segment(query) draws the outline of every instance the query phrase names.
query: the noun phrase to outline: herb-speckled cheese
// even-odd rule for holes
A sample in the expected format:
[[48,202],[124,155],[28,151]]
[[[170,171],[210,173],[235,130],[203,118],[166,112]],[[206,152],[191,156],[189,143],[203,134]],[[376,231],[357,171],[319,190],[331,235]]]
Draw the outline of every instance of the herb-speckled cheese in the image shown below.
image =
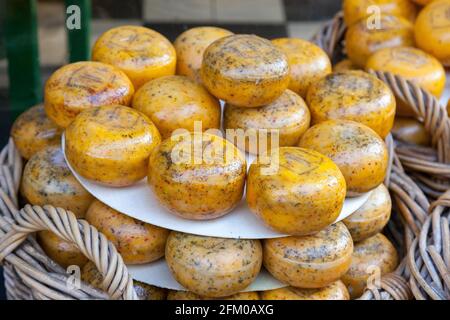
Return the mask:
[[63,129],[59,127],[52,121],[46,115],[43,104],[39,104],[30,108],[19,116],[14,123],[11,130],[11,136],[13,139],[14,143],[22,157],[28,160],[32,155],[50,145],[59,145],[61,141],[61,133]]
[[68,161],[78,174],[84,177],[106,185],[115,186],[125,186],[133,184],[146,176],[149,156],[161,140],[160,134],[154,124],[143,114],[129,107],[116,105],[89,109],[80,114],[70,126],[65,131],[65,150]]
[[214,97],[202,86],[184,76],[166,76],[151,81],[142,86],[136,93],[133,99],[133,108],[137,109],[149,117],[158,129],[161,134],[163,139],[168,138],[176,129],[185,129],[189,131],[194,131],[195,123],[201,124],[202,132],[211,129],[219,129],[220,125],[221,111],[219,101]]
[[383,235],[379,233],[373,236],[355,244],[353,253],[351,259],[351,265],[347,272],[343,275],[341,279],[348,288],[351,298],[356,298],[362,295],[363,291],[367,284],[368,279],[376,267],[379,271],[379,275],[383,275],[394,271],[398,264],[398,256],[396,250],[389,240]]
[[174,42],[174,46],[176,51],[177,59],[176,73],[180,75],[184,75],[197,82],[201,82],[200,70],[203,59],[203,54],[208,46],[215,41],[226,36],[233,35],[233,32],[222,28],[206,26],[196,27],[187,30],[179,35]]
[[126,264],[140,264],[152,262],[164,256],[165,244],[170,231],[129,217],[113,209],[99,201],[95,200],[87,211],[85,219],[94,226],[108,238],[115,246]]
[[171,272],[177,281],[187,289],[201,296],[212,297],[224,297],[236,294],[250,285],[255,279],[259,273],[262,263],[262,248],[259,240],[228,239],[200,236],[176,232],[171,232],[168,239],[166,247],[166,260]]
[[312,289],[308,289],[291,287],[287,287],[273,290],[263,291],[260,294],[262,300],[349,300],[350,298],[348,291],[346,287],[342,282],[343,281],[338,280],[322,288]]
[[200,296],[192,292],[188,291],[180,291],[170,290],[167,296],[167,300],[212,300],[216,299],[225,300],[260,300],[259,294],[256,292],[241,292],[231,295],[231,296],[215,298],[207,297]]
[[33,155],[26,164],[23,172],[20,192],[30,204],[39,206],[50,205],[72,211],[78,218],[83,218],[87,209],[94,199],[92,195],[84,188],[72,174],[65,160],[60,146],[50,146]]
[[328,120],[317,124],[308,129],[302,137],[299,143],[300,147],[314,150],[328,157],[338,166],[346,181],[347,191],[347,196],[353,196],[370,191],[382,183],[385,177],[388,165],[388,152],[384,142],[373,130],[363,124],[352,121],[344,120]]
[[171,75],[175,74],[176,64],[176,52],[169,40],[159,33],[151,29],[140,26],[119,26],[111,29],[102,34],[95,43],[92,52],[92,59],[115,66],[123,71],[133,83],[136,89],[149,81],[162,76]]
[[388,86],[374,76],[364,72],[356,71],[345,71],[332,73],[315,83],[309,88],[307,98],[307,103],[310,109],[312,124],[316,124],[323,121],[333,119],[351,120],[362,123],[374,130],[383,139],[387,136],[393,125],[396,108],[395,98]]
[[373,236],[382,230],[389,220],[391,213],[392,204],[389,192],[383,184],[381,184],[373,190],[368,199],[362,206],[343,221],[351,233],[353,241],[358,242]]
[[297,38],[280,38],[272,40],[272,43],[285,53],[287,57],[290,71],[290,76],[289,89],[290,89],[298,94],[303,98],[305,98],[308,89],[311,84],[330,73],[331,73],[331,63],[327,54],[318,46],[308,41]]
[[148,182],[161,204],[173,213],[187,219],[202,220],[216,218],[230,212],[242,198],[244,189],[246,170],[246,161],[242,153],[230,142],[218,136],[206,133],[191,133],[176,135],[163,141],[159,148],[151,155],[149,165]]
[[[431,142],[431,138],[424,125],[416,119],[404,117],[396,117],[391,132],[393,136],[396,140],[419,145],[424,146],[430,146]],[[449,102],[448,109],[450,109],[450,100]]]
[[64,66],[55,71],[46,82],[44,103],[47,116],[58,125],[65,128],[73,121],[78,114],[84,110],[100,106],[120,104],[121,105],[129,105],[131,101],[134,91],[133,85],[126,75],[121,71],[113,66],[98,62],[85,61],[69,64]]
[[[234,105],[226,104],[224,112],[224,129],[242,129],[242,132],[245,136],[245,146],[247,152],[256,153],[261,150],[255,148],[258,144],[261,134],[260,130],[263,129],[267,130],[267,136],[266,144],[267,150],[270,150],[272,138],[271,130],[277,130],[279,139],[278,142],[279,146],[295,146],[302,134],[306,131],[310,124],[310,113],[307,106],[301,97],[291,90],[287,89],[280,97],[273,102],[265,106],[252,108],[239,107]],[[252,130],[256,132],[254,135],[255,145],[250,145]],[[237,143],[238,140],[233,143]]]
[[61,266],[66,269],[70,266],[77,266],[81,267],[85,265],[89,260],[84,255],[75,245],[60,238],[57,235],[50,231],[41,231],[37,233],[37,240],[41,247],[44,251],[46,255]]
[[264,266],[275,278],[285,283],[295,287],[304,288],[322,288],[341,278],[342,275],[346,273],[350,266],[353,249],[353,242],[350,233],[341,221],[324,229],[313,235],[305,236],[295,236],[263,240],[263,248]]
[[247,203],[251,211],[261,218],[268,226],[282,233],[297,235],[311,234],[320,230],[333,223],[338,216],[342,208],[346,193],[345,179],[337,166],[330,159],[315,151],[296,147],[282,147],[271,155],[270,164],[255,160],[249,169],[246,194]]
[[232,104],[244,107],[254,107],[266,105],[275,100],[289,85],[289,67],[287,59],[284,53],[273,45],[270,41],[254,35],[232,35],[215,41],[207,48],[203,56],[201,71],[202,82],[213,95]]
[[410,46],[414,46],[414,29],[412,23],[401,17],[384,14],[380,16],[380,27],[372,26],[364,19],[360,20],[349,27],[346,33],[345,39],[347,54],[350,59],[357,67],[364,68],[369,57],[378,50],[389,47]]
[[450,66],[450,0],[437,0],[430,3],[419,13],[415,25],[415,38],[417,46],[435,57],[439,60],[446,66]]

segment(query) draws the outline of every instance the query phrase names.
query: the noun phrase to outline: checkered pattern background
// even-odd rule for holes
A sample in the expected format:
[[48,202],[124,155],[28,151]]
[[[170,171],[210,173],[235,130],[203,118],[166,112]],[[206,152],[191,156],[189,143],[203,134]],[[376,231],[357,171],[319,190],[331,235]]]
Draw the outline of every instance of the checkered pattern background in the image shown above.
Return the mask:
[[[339,9],[341,5],[341,0],[129,0],[125,1],[109,0],[92,0],[92,43],[103,32],[113,27],[126,24],[143,25],[158,31],[173,41],[179,34],[190,27],[202,25],[214,25],[226,28],[236,33],[245,33],[256,34],[269,39],[279,37],[289,36],[307,39],[311,37],[324,21],[334,15]],[[38,1],[39,46],[42,80],[42,84],[54,70],[67,62],[67,43],[64,25],[64,10],[63,1]],[[12,121],[8,109],[8,88],[7,61],[0,61],[0,147],[7,142]],[[3,281],[0,274],[0,299],[4,298]]]

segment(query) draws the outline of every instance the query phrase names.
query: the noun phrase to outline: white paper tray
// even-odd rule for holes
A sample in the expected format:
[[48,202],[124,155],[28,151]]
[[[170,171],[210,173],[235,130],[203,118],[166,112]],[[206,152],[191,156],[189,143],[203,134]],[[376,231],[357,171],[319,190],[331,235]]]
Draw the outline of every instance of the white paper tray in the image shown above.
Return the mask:
[[[118,211],[141,221],[172,230],[184,232],[199,235],[227,238],[262,239],[281,237],[286,235],[277,232],[269,228],[255,215],[249,210],[244,197],[235,209],[230,213],[224,216],[211,220],[198,221],[181,218],[171,213],[160,205],[147,183],[146,178],[140,181],[131,186],[119,188],[110,187],[99,184],[82,177],[73,169],[68,161],[67,162],[69,167],[74,175],[83,186],[95,197],[104,203]],[[370,192],[358,197],[346,199],[341,213],[336,221],[339,221],[345,218],[362,206],[369,196]],[[247,156],[247,164],[250,165],[255,156]],[[62,148],[65,153],[64,138],[63,134],[62,141]]]
[[[186,289],[179,284],[173,277],[164,259],[161,259],[155,262],[143,265],[128,265],[127,267],[129,272],[133,279],[152,285],[163,288],[186,291]],[[287,285],[275,279],[263,268],[260,273],[253,283],[242,292],[251,291],[263,291],[276,289],[288,286]]]

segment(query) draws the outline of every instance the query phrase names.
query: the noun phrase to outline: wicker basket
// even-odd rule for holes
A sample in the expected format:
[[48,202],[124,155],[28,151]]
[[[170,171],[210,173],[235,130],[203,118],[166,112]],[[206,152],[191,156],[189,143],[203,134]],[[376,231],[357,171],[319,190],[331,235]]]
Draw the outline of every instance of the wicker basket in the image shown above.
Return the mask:
[[[450,195],[450,122],[444,109],[433,96],[410,82],[388,73],[372,72],[389,86],[395,94],[406,102],[414,111],[418,120],[424,123],[427,130],[432,136],[432,148],[401,144],[389,136],[386,141],[389,148],[390,160],[389,171],[385,181],[390,191],[394,204],[394,211],[385,232],[396,245],[403,258],[396,272],[383,276],[378,286],[369,287],[360,298],[364,300],[383,299],[450,299],[450,239],[449,233]],[[0,261],[3,265],[8,299],[137,299],[132,280],[120,255],[111,243],[93,227],[83,220],[77,220],[72,213],[60,208],[33,206],[27,205],[19,211],[18,191],[23,165],[11,139],[0,155]],[[104,277],[102,292],[82,282],[78,287],[68,286],[73,277],[45,255],[33,236],[40,230],[50,230],[65,240],[73,243],[93,262]],[[334,60],[342,57],[343,37],[346,32],[341,13],[331,20],[314,39]]]

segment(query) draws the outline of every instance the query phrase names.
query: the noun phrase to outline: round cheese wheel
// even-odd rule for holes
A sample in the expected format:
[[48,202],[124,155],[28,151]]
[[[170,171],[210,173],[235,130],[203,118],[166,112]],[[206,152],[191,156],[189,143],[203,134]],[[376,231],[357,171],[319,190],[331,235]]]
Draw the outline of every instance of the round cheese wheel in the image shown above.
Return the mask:
[[39,104],[30,108],[19,116],[15,120],[11,129],[11,136],[21,156],[27,160],[37,152],[47,147],[48,146],[59,145],[61,141],[61,136],[62,128],[58,127],[55,123],[48,118],[45,112],[43,104]]
[[102,34],[97,40],[93,46],[92,55],[92,60],[103,62],[117,67],[125,72],[136,88],[138,88],[148,81],[162,76],[175,74],[176,64],[176,52],[169,40],[159,33],[151,29],[140,26],[119,26],[111,29]]
[[143,114],[131,108],[117,105],[89,109],[79,115],[71,125],[65,130],[65,147],[66,156],[72,167],[79,174],[84,177],[106,185],[115,186],[125,186],[133,184],[146,176],[149,156],[161,140],[160,134],[152,122]]
[[347,272],[343,275],[341,279],[348,288],[351,298],[353,299],[361,296],[372,274],[374,277],[383,275],[394,271],[398,264],[398,256],[396,250],[389,240],[383,235],[379,233],[373,236],[355,244],[350,267]]
[[309,289],[290,287],[286,287],[278,289],[272,290],[262,291],[260,294],[262,300],[349,300],[350,298],[348,291],[345,285],[339,280],[338,280],[322,288],[313,289]]
[[131,82],[123,72],[113,66],[98,62],[83,61],[70,64],[63,66],[53,73],[47,81],[45,87],[45,97],[44,99],[46,115],[59,126],[66,128],[75,118],[78,114],[84,110],[100,106],[120,104],[123,105],[129,105],[134,93],[134,88]]
[[364,18],[369,19],[374,19],[378,14],[383,15],[385,14],[402,17],[412,22],[415,20],[417,13],[417,9],[415,5],[408,0],[344,0],[343,2],[344,20],[347,26],[349,26]]
[[219,129],[220,125],[221,111],[219,101],[208,92],[205,88],[186,77],[182,76],[166,76],[151,81],[142,86],[135,94],[132,105],[136,109],[142,112],[149,117],[158,129],[164,139],[169,137],[177,129],[181,128],[190,131],[194,131],[196,124],[203,131],[210,129]]
[[169,230],[136,220],[121,213],[111,208],[102,202],[95,200],[88,209],[85,219],[107,237],[115,246],[126,264],[140,264],[152,262],[164,256],[165,244],[169,234]]
[[439,60],[446,66],[450,66],[450,0],[435,0],[424,7],[419,14],[416,21],[414,30],[417,47],[427,52],[435,57]]
[[346,273],[350,266],[353,249],[353,242],[350,233],[342,222],[331,225],[313,235],[303,236],[295,236],[263,240],[263,262],[266,269],[277,279],[292,286],[302,288],[321,288],[326,286],[339,279],[342,275]]
[[373,236],[381,231],[388,222],[391,214],[392,204],[389,192],[383,184],[381,184],[373,190],[368,199],[362,206],[343,221],[350,233],[354,242],[358,242]]
[[[165,300],[167,296],[167,290],[165,289],[143,283],[133,279],[133,286],[139,300]],[[94,263],[90,261],[84,265],[81,271],[81,279],[85,282],[98,289],[102,290],[102,286],[103,278],[101,274],[96,267]]]
[[37,240],[39,244],[44,251],[47,256],[58,264],[66,270],[69,266],[76,266],[81,267],[86,264],[89,260],[84,255],[75,245],[60,238],[57,235],[50,231],[45,230],[37,233]]
[[204,51],[210,44],[219,39],[234,34],[230,31],[219,27],[203,26],[201,27],[195,27],[187,30],[179,35],[175,40],[174,45],[176,52],[177,60],[176,73],[180,75],[184,75],[197,82],[201,82],[200,69],[202,64]]
[[257,159],[250,167],[247,182],[246,199],[250,210],[258,216],[270,227],[282,233],[294,235],[301,235],[310,234],[321,230],[335,221],[341,210],[345,199],[346,191],[345,179],[337,166],[330,159],[315,151],[296,147],[282,147],[270,155],[270,162]]
[[397,47],[395,48],[384,48],[374,53],[368,60],[366,65],[366,69],[370,69],[387,72],[402,76],[405,79],[410,80],[425,89],[435,96],[440,97],[444,89],[446,80],[445,70],[440,62],[432,56],[418,49],[410,47]]
[[[273,102],[263,107],[250,108],[240,107],[228,104],[225,105],[224,116],[224,128],[230,132],[235,132],[235,138],[231,141],[239,148],[244,149],[248,152],[254,154],[267,152],[271,148],[273,140],[278,146],[293,146],[297,144],[301,135],[308,129],[310,122],[310,112],[305,102],[301,97],[291,90],[287,89],[280,97]],[[240,146],[238,142],[245,142],[245,146]]]
[[305,98],[309,86],[314,82],[328,74],[331,73],[331,63],[327,54],[318,46],[308,41],[297,38],[280,38],[272,40],[273,44],[286,54],[288,61],[290,73],[289,89],[297,93],[302,97]]
[[257,107],[271,103],[282,94],[289,84],[289,67],[286,55],[269,41],[254,35],[233,35],[216,40],[204,51],[201,73],[202,82],[213,95],[234,105],[245,107]]
[[174,214],[187,219],[202,220],[216,218],[230,212],[242,198],[244,189],[246,170],[246,161],[242,153],[230,142],[218,136],[206,133],[189,133],[187,134],[179,134],[163,141],[159,148],[151,155],[149,165],[148,182],[160,203]]
[[236,239],[230,239],[207,237],[188,234],[177,232],[171,232],[168,239],[166,247],[166,260],[171,272],[176,280],[185,288],[201,296],[212,297],[224,297],[236,294],[250,285],[255,279],[260,271],[262,263],[262,247],[259,240]]
[[425,146],[430,146],[431,142],[431,138],[430,135],[425,128],[424,125],[417,120],[412,118],[400,117],[396,117],[395,120],[394,125],[391,132],[395,139],[401,141],[408,143],[420,145]]
[[308,129],[302,137],[299,143],[300,147],[314,150],[328,157],[338,166],[344,177],[346,182],[348,196],[356,196],[369,191],[375,188],[382,183],[385,177],[388,165],[388,152],[384,141],[370,128],[358,122],[346,120],[328,120],[317,124]]
[[328,120],[333,119],[352,120],[363,124],[371,128],[383,139],[387,136],[393,125],[396,107],[395,98],[388,86],[374,76],[362,71],[345,71],[333,73],[320,80],[311,86],[308,92],[307,99],[307,103],[310,108],[312,124],[316,124]]
[[26,164],[23,172],[20,190],[21,193],[30,204],[39,206],[50,205],[68,210],[72,212],[79,218],[83,218],[87,210],[94,198],[78,181],[72,174],[65,160],[60,146],[50,146],[33,155]]
[[370,55],[383,48],[403,46],[414,46],[414,27],[409,21],[401,17],[382,14],[379,20],[379,26],[373,25],[373,26],[364,19],[360,20],[349,27],[346,33],[345,39],[347,55],[356,67],[364,68]]
[[343,71],[356,70],[361,69],[354,65],[350,59],[344,59],[333,66],[333,71],[336,72]]
[[[204,297],[198,295],[192,292],[188,291],[180,291],[170,290],[167,296],[167,300],[214,300],[214,298]],[[256,292],[240,292],[230,296],[217,298],[215,299],[226,300],[260,300],[259,294]]]

